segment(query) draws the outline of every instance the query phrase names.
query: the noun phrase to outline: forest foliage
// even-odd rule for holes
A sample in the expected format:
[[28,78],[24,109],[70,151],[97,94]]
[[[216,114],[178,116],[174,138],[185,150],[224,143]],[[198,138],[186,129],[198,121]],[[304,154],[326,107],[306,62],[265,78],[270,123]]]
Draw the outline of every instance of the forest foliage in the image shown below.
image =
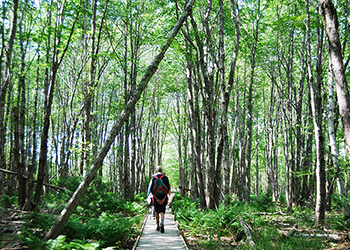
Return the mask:
[[[162,165],[171,182],[173,189],[194,201],[201,211],[217,211],[221,206],[230,207],[233,196],[249,205],[264,196],[275,203],[285,198],[287,214],[311,204],[313,211],[313,223],[315,227],[323,226],[329,212],[341,213],[345,224],[350,217],[349,193],[350,98],[348,87],[350,53],[349,44],[349,26],[350,7],[348,1],[270,0],[227,1],[221,0],[157,0],[47,1],[1,0],[0,41],[0,193],[4,209],[13,203],[14,196],[19,210],[30,211],[42,208],[49,203],[51,190],[65,190],[72,202],[57,204],[57,211],[68,211],[67,220],[73,220],[77,215],[96,216],[95,208],[82,206],[93,194],[89,187],[78,193],[79,188],[91,183],[94,178],[104,183],[106,197],[100,196],[99,208],[108,212],[107,205],[119,206],[118,200],[111,200],[114,195],[132,203],[137,196],[145,192],[157,165]],[[80,180],[71,189],[66,179]],[[56,236],[63,229],[52,223]],[[334,210],[333,202],[339,202],[341,209]],[[95,220],[109,219],[107,215]],[[47,239],[52,235],[39,235]]]

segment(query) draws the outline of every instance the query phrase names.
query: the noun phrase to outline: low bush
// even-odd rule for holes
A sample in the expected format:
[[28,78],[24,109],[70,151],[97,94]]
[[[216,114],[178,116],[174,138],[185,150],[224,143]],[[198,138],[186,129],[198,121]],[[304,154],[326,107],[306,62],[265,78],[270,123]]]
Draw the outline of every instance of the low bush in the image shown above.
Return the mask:
[[[26,222],[25,226],[21,232],[20,237],[24,243],[32,249],[95,249],[94,246],[106,248],[124,245],[120,242],[129,242],[137,233],[137,228],[141,228],[141,223],[148,210],[143,199],[138,196],[138,202],[131,202],[120,197],[110,192],[105,192],[106,188],[105,183],[95,183],[95,185],[91,185],[88,191],[79,204],[75,211],[71,216],[63,229],[59,238],[46,242],[41,241],[52,226],[56,219],[56,215],[60,212],[70,197],[66,194],[57,194],[57,192],[52,192],[48,194],[45,203],[44,209],[48,209],[48,213],[43,213],[33,212],[23,216]],[[67,192],[72,194],[73,190],[79,182],[75,177],[71,180],[67,179],[66,181],[68,189]],[[94,242],[94,244],[89,243]]]
[[255,243],[257,249],[324,249],[327,242],[323,239],[311,237],[295,236],[287,238],[283,232],[287,232],[295,226],[300,226],[300,231],[312,229],[309,223],[314,216],[311,210],[296,209],[292,215],[289,214],[283,215],[279,212],[280,206],[272,201],[272,199],[265,194],[260,197],[251,197],[251,204],[239,201],[235,201],[226,207],[222,204],[215,210],[209,210],[201,211],[198,200],[193,201],[189,198],[176,194],[172,203],[172,209],[175,216],[175,220],[179,222],[180,229],[185,231],[185,235],[190,239],[191,244],[191,248],[200,249],[234,249],[239,245],[239,249],[250,249],[250,246],[245,242],[246,236],[239,219],[240,215],[250,231],[252,235],[252,239]]

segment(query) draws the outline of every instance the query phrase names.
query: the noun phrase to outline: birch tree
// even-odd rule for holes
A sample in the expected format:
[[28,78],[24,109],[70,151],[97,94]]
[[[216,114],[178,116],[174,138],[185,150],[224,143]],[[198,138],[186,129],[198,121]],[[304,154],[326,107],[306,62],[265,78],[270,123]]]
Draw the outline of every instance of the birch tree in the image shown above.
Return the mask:
[[[342,120],[347,153],[350,157],[350,98],[349,89],[343,66],[343,61],[342,50],[340,41],[338,28],[339,28],[337,13],[333,3],[331,0],[321,0],[321,14],[324,26],[327,33],[328,39],[329,52],[331,67],[336,85],[336,89],[339,107],[339,110]],[[344,210],[345,221],[350,218],[349,209],[343,206]],[[337,153],[333,150],[334,154]]]

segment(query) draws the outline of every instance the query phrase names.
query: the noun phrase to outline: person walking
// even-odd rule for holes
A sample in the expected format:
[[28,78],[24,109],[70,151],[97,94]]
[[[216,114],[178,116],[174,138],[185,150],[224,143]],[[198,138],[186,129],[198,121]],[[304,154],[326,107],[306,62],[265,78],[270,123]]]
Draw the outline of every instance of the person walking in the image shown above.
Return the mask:
[[[160,233],[165,233],[164,224],[165,211],[168,201],[168,195],[170,195],[171,191],[171,185],[170,185],[168,177],[163,174],[163,170],[161,166],[157,166],[156,170],[157,174],[153,177],[152,181],[151,188],[150,188],[153,195],[153,202],[155,210],[156,216],[156,223],[157,225],[156,230],[162,232]],[[159,220],[160,218],[160,222],[159,224]]]

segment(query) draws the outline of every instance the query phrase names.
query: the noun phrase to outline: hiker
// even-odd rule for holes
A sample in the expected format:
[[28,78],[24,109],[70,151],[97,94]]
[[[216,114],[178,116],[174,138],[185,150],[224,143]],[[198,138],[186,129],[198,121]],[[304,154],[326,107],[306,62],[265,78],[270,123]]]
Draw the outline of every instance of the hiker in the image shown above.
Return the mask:
[[[157,166],[156,170],[157,174],[153,177],[151,187],[152,192],[153,196],[153,203],[155,208],[156,216],[156,222],[157,226],[156,230],[162,232],[160,233],[164,233],[164,222],[165,212],[166,206],[168,202],[168,196],[171,192],[171,188],[168,177],[163,174],[163,171],[161,166]],[[160,224],[159,221],[159,213],[161,218]]]

